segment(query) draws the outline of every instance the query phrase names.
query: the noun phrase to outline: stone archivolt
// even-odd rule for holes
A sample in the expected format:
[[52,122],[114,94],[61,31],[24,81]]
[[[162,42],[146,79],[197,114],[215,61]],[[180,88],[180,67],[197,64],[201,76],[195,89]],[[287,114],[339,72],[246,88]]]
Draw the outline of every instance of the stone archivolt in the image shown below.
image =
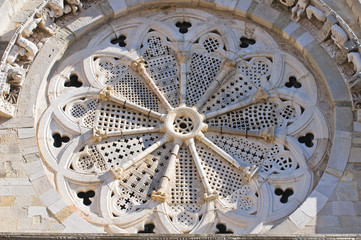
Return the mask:
[[307,197],[316,183],[314,169],[324,160],[325,144],[330,137],[328,123],[319,109],[317,85],[313,75],[295,58],[281,50],[272,36],[260,27],[245,21],[223,18],[198,10],[182,9],[166,15],[154,14],[148,18],[130,18],[118,23],[114,20],[117,38],[107,29],[97,31],[87,47],[64,60],[48,84],[49,105],[39,121],[38,130],[39,147],[45,164],[54,176],[53,182],[61,196],[90,222],[108,231],[119,232],[137,232],[146,224],[153,224],[155,233],[215,233],[220,223],[235,233],[264,233],[296,209]]

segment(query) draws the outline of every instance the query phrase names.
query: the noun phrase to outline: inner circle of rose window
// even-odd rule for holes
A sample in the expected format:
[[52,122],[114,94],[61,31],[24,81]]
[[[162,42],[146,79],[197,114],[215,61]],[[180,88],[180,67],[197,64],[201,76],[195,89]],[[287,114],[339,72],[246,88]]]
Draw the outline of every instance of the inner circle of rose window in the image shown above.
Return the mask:
[[194,129],[194,125],[192,119],[188,117],[184,116],[180,116],[176,118],[175,119],[173,124],[174,130],[174,131],[178,133],[185,134],[189,133]]
[[[292,212],[301,204],[299,199],[306,199],[315,184],[314,171],[307,166],[319,164],[326,149],[322,140],[329,139],[328,124],[318,106],[317,99],[323,90],[318,88],[312,73],[295,57],[281,50],[271,35],[260,27],[245,21],[221,18],[205,12],[184,9],[185,18],[178,18],[179,13],[151,15],[151,23],[133,19],[112,25],[118,37],[104,29],[94,32],[94,38],[82,52],[65,59],[49,82],[47,108],[39,121],[38,136],[39,147],[45,164],[52,173],[52,181],[67,203],[94,226],[103,230],[116,232],[199,233],[233,232],[238,233],[264,232]],[[76,77],[78,85],[65,84]]]

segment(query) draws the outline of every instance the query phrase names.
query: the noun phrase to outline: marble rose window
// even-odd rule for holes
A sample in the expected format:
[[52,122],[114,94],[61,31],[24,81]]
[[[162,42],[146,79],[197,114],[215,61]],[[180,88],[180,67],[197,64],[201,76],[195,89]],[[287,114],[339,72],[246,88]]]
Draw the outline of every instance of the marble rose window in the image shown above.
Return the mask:
[[38,111],[43,111],[38,123],[38,138],[39,148],[49,177],[64,200],[88,221],[107,232],[204,233],[264,233],[293,212],[307,198],[319,179],[314,169],[325,161],[325,153],[330,144],[330,125],[319,105],[320,99],[326,95],[306,61],[299,59],[290,46],[281,46],[277,35],[272,35],[259,26],[241,19],[230,19],[198,10],[186,9],[175,9],[166,14],[151,10],[142,17],[128,16],[111,22],[102,28],[93,32],[88,41],[79,40],[77,51],[70,51],[53,71],[46,88],[47,101],[39,104]]

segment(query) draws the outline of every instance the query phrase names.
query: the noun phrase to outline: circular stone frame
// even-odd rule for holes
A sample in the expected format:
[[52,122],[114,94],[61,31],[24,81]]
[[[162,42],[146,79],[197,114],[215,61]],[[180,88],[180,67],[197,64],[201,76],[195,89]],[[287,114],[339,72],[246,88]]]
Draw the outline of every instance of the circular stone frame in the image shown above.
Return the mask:
[[[16,117],[4,123],[5,127],[20,122],[23,117],[33,118],[34,114],[27,111],[36,104],[37,96],[31,93],[37,92],[41,88],[40,84],[46,82],[53,67],[66,51],[75,41],[81,41],[82,37],[107,22],[131,12],[139,10],[145,7],[162,6],[202,7],[215,9],[244,17],[278,33],[295,45],[303,55],[318,71],[323,82],[330,92],[334,107],[335,127],[333,142],[338,142],[337,146],[333,145],[326,169],[317,185],[309,196],[300,207],[278,226],[271,230],[269,234],[291,234],[304,227],[321,209],[331,196],[344,170],[349,157],[351,142],[352,125],[353,121],[352,112],[352,102],[349,89],[332,59],[311,34],[298,24],[286,18],[278,11],[264,4],[253,1],[243,1],[236,5],[231,1],[211,2],[201,0],[195,4],[186,0],[180,0],[176,1],[166,0],[160,2],[155,0],[144,3],[133,3],[128,4],[124,1],[109,0],[103,2],[84,11],[60,30],[44,44],[29,69],[23,88],[29,90],[20,92]],[[46,176],[42,176],[43,181],[31,181],[47,208],[65,227],[65,231],[82,232],[103,232],[78,215],[82,212],[74,213],[71,206],[67,206],[49,183]],[[35,113],[35,123],[40,118],[39,113]],[[62,207],[55,209],[54,204]],[[40,157],[37,161],[41,162]]]

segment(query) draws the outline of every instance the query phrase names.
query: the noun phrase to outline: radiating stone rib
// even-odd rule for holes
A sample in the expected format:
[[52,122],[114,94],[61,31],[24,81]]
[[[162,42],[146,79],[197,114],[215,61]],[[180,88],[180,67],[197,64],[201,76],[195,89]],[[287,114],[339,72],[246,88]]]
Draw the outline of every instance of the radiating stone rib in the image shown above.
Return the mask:
[[210,100],[209,99],[214,93],[218,88],[220,86],[224,83],[223,82],[229,73],[230,73],[234,70],[236,66],[236,62],[235,61],[230,59],[226,59],[222,65],[220,72],[219,72],[215,78],[211,83],[205,92],[202,96],[198,101],[196,105],[196,109],[201,109],[206,101]]
[[103,100],[109,101],[122,105],[122,106],[139,112],[142,113],[147,116],[161,121],[163,120],[163,116],[162,114],[147,108],[140,106],[129,101],[121,97],[116,95],[114,91],[111,87],[107,86],[99,93],[99,98]]
[[244,175],[246,180],[249,181],[251,181],[250,180],[258,170],[258,166],[257,168],[254,164],[252,167],[244,166],[242,166],[233,158],[227,153],[203,135],[199,135],[198,138],[199,140],[215,152],[228,162],[233,166],[240,170],[241,170]]
[[204,170],[199,156],[196,150],[195,143],[193,138],[186,140],[186,143],[190,151],[197,169],[198,173],[199,174],[204,188],[205,194],[205,200],[211,200],[215,198],[217,198],[218,194],[212,190],[211,186],[207,178],[205,170]]
[[159,89],[154,82],[154,81],[150,76],[146,70],[144,61],[145,60],[141,57],[136,60],[135,60],[131,63],[131,67],[141,75],[147,83],[151,89],[157,96],[162,103],[166,108],[167,111],[169,111],[173,108],[172,107],[168,101]]
[[226,127],[212,127],[212,126],[207,128],[207,132],[215,132],[219,133],[224,134],[238,135],[246,137],[255,137],[264,139],[264,140],[269,142],[273,142],[275,137],[275,127],[273,126],[268,127],[261,130],[249,130],[237,129]]
[[212,118],[216,117],[223,114],[246,107],[253,104],[263,101],[267,99],[269,95],[268,94],[265,90],[260,88],[253,94],[249,96],[247,96],[240,101],[234,104],[233,104],[221,109],[205,113],[204,115],[206,120]]
[[133,135],[144,134],[154,133],[161,132],[163,128],[161,127],[149,127],[134,129],[121,129],[117,131],[108,132],[106,131],[101,130],[96,127],[94,127],[93,130],[93,139],[99,142],[103,139],[107,139],[107,138],[120,136],[121,137],[129,135]]
[[180,104],[186,104],[187,96],[187,91],[186,87],[187,83],[187,76],[188,72],[187,67],[187,63],[189,59],[189,51],[178,51],[177,56],[178,62],[179,60],[180,70],[179,88],[180,98]]
[[168,189],[169,183],[174,176],[175,172],[176,160],[178,157],[179,150],[181,145],[182,145],[182,141],[178,141],[176,140],[174,144],[173,148],[171,152],[171,155],[168,161],[168,164],[164,172],[162,177],[160,178],[160,182],[158,186],[157,190],[152,193],[152,199],[164,201],[166,200],[166,193]]
[[146,157],[146,156],[150,154],[169,141],[169,138],[166,134],[163,138],[153,144],[138,155],[134,158],[129,160],[126,162],[120,167],[114,167],[110,169],[114,176],[118,179],[120,179],[122,175],[122,173],[128,169],[132,166],[136,164]]

